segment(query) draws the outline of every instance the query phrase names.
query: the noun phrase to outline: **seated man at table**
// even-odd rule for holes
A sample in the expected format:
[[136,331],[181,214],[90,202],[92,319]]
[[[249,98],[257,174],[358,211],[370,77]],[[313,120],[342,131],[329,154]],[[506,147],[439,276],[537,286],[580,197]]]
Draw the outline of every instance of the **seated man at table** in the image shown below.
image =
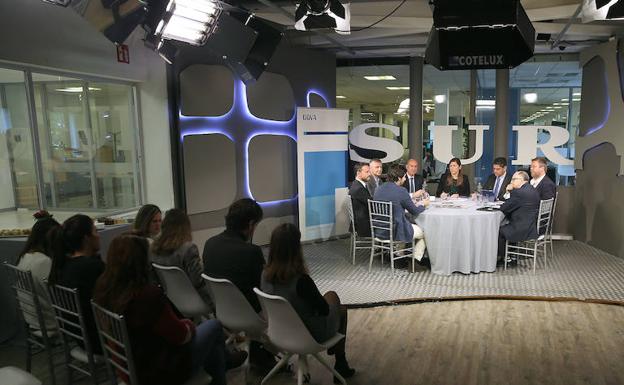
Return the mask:
[[422,190],[424,180],[423,176],[417,173],[418,171],[418,161],[415,159],[409,159],[405,166],[406,171],[405,180],[402,185],[410,194],[413,198],[418,198],[422,196],[424,192],[423,188]]
[[555,197],[556,193],[556,186],[554,182],[546,175],[547,167],[547,163],[546,159],[541,157],[536,158],[532,159],[530,169],[532,178],[530,184],[536,189],[540,196],[540,200],[547,200]]
[[483,187],[484,189],[493,191],[494,196],[496,200],[505,200],[504,196],[506,191],[506,187],[511,183],[511,179],[512,175],[507,172],[507,160],[502,157],[497,157],[493,162],[493,167],[492,165],[493,172],[488,178]]
[[499,261],[501,261],[505,254],[505,247],[506,241],[513,242],[523,241],[537,238],[536,222],[540,203],[540,198],[539,194],[529,183],[529,177],[527,173],[523,171],[514,172],[511,182],[512,188],[510,192],[510,198],[503,203],[500,208],[508,222],[502,226],[499,231],[498,251]]
[[371,231],[369,217],[368,200],[373,198],[372,197],[367,187],[367,183],[371,177],[369,170],[369,165],[364,163],[357,163],[354,167],[356,178],[353,182],[349,190],[349,194],[351,198],[354,220],[355,228],[354,230],[358,236],[365,237],[370,237]]
[[[406,178],[406,168],[401,165],[392,165],[387,175],[387,182],[378,187],[374,196],[374,200],[392,202],[393,216],[393,232],[395,241],[410,243],[414,240],[417,240],[413,253],[416,260],[422,265],[426,265],[429,261],[423,258],[426,245],[425,246],[424,234],[421,228],[415,224],[411,223],[407,216],[406,210],[412,217],[412,222],[418,214],[424,211],[429,204],[428,200],[422,200],[423,206],[416,206],[413,202],[409,193],[403,186]],[[374,234],[382,239],[383,235]],[[404,263],[402,267],[406,267],[407,263]]]

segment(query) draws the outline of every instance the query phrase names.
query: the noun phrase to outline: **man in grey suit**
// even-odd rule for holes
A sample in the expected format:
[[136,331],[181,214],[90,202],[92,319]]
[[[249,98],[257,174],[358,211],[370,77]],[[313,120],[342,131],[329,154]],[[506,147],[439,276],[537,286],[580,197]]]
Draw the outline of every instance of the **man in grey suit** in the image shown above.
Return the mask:
[[376,188],[380,186],[383,182],[381,177],[382,173],[382,164],[381,160],[377,159],[373,159],[369,162],[370,172],[370,177],[367,183],[367,187],[369,191],[371,196],[375,196],[374,195]]
[[[412,220],[418,215],[425,210],[429,203],[428,199],[423,201],[423,206],[417,206],[413,203],[410,195],[407,190],[403,187],[406,177],[406,168],[401,165],[393,165],[390,169],[387,175],[387,182],[383,183],[376,191],[374,196],[374,200],[392,202],[393,218],[393,225],[394,240],[409,243],[413,240],[417,240],[414,251],[414,257],[420,262],[422,261],[426,245],[425,246],[424,233],[420,227],[410,222],[405,211],[406,211],[412,216]],[[388,237],[388,234],[374,234],[381,238]]]

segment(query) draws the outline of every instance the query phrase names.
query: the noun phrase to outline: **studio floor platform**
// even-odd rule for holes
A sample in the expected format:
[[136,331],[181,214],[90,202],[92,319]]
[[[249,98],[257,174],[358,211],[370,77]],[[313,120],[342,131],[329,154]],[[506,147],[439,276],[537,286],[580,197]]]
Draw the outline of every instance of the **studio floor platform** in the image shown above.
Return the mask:
[[450,276],[436,275],[422,268],[413,273],[407,270],[396,270],[393,277],[388,261],[381,266],[378,258],[374,261],[372,271],[368,271],[369,252],[363,250],[358,252],[355,266],[351,262],[348,238],[304,245],[304,254],[312,276],[322,292],[332,290],[337,292],[345,304],[357,306],[382,303],[414,300],[487,297],[498,298],[547,298],[576,299],[601,302],[615,302],[624,303],[624,260],[577,241],[554,241],[554,258],[549,258],[545,267],[543,258],[538,258],[536,274],[532,270],[532,261],[525,260],[515,267],[509,267],[506,271],[501,267],[492,273],[466,274],[456,273]]

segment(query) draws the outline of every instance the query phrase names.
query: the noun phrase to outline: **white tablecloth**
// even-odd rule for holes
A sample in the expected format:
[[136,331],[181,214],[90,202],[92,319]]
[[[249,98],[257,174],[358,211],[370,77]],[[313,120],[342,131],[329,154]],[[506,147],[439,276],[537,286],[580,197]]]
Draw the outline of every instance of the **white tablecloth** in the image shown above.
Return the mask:
[[[433,274],[449,275],[456,271],[467,274],[472,272],[477,273],[482,271],[491,272],[496,270],[498,236],[499,226],[504,216],[501,211],[477,211],[477,203],[465,198],[443,202],[439,201],[433,202],[424,212],[417,216],[416,223],[423,229]],[[449,208],[441,205],[454,204],[461,207]]]

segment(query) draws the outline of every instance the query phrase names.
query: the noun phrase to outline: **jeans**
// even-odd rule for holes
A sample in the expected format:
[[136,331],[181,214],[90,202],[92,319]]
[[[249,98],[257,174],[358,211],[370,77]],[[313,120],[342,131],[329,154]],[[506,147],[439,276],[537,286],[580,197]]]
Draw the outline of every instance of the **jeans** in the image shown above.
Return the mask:
[[205,370],[212,378],[211,384],[218,385],[224,385],[228,382],[226,381],[225,344],[225,340],[221,323],[216,320],[206,320],[196,327],[196,333],[191,342],[191,350],[193,371],[195,372],[201,368]]

